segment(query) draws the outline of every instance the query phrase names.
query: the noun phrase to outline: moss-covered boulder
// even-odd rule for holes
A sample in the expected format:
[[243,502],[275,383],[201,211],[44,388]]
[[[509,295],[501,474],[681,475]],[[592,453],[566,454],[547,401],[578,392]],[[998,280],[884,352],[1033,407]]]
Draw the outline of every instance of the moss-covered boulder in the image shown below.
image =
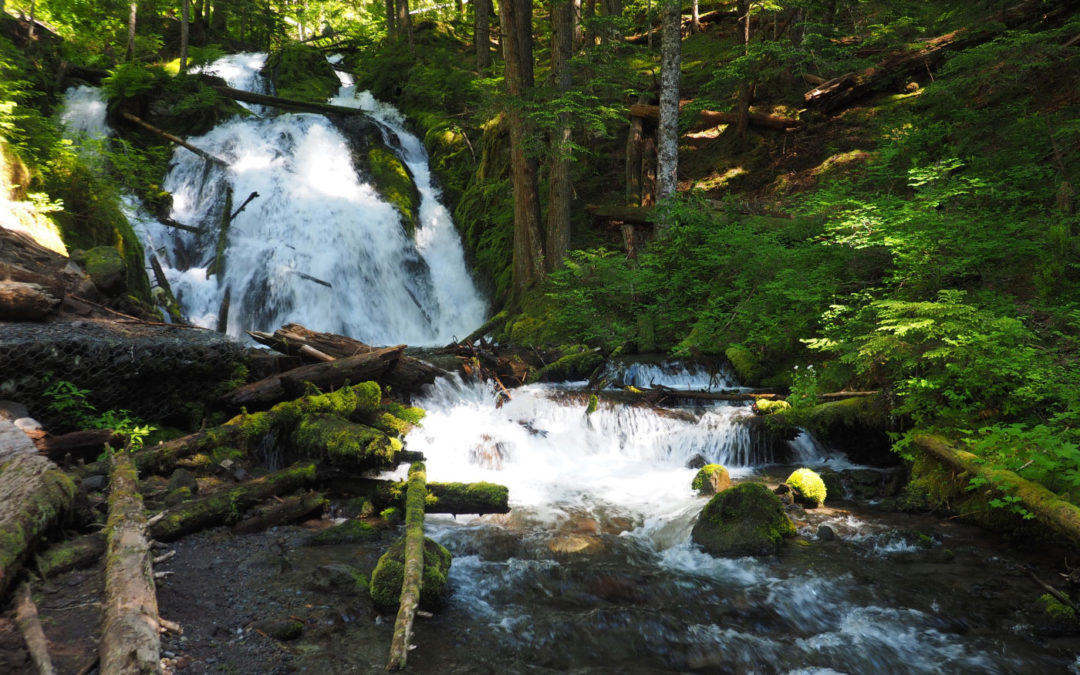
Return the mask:
[[263,68],[261,74],[271,80],[278,96],[289,99],[318,102],[324,102],[336,95],[341,85],[337,75],[320,50],[312,46],[296,43],[289,43],[269,55]]
[[319,532],[311,537],[307,543],[318,546],[340,544],[348,544],[374,540],[379,537],[379,532],[371,525],[361,520],[355,519],[350,519]]
[[762,398],[756,400],[753,407],[756,413],[761,414],[768,415],[792,409],[791,406],[786,400],[775,400]]
[[795,526],[786,514],[782,503],[767,487],[759,483],[743,483],[723,491],[714,496],[704,508],[692,530],[692,539],[708,553],[719,556],[765,555],[775,553],[785,538],[796,534]]
[[420,195],[412,175],[402,161],[388,149],[378,146],[374,146],[369,149],[367,156],[367,168],[377,192],[400,212],[405,233],[411,238],[415,236],[415,230],[419,223]]
[[[376,606],[381,610],[390,611],[398,609],[403,579],[405,541],[404,537],[394,543],[380,559],[371,577],[370,586],[372,598]],[[446,591],[447,576],[453,557],[448,550],[430,538],[425,538],[424,561],[420,599],[419,603],[421,608],[429,610],[439,609]]]
[[806,507],[815,508],[824,504],[827,494],[826,485],[820,476],[815,472],[807,468],[800,468],[793,472],[784,482],[791,487],[797,502]]
[[574,346],[563,350],[564,356],[531,374],[528,379],[528,383],[541,382],[556,382],[589,379],[594,372],[604,363],[604,357],[599,350],[581,346]]
[[96,287],[104,294],[109,296],[120,295],[126,290],[127,270],[127,264],[123,256],[114,248],[110,246],[97,246],[75,255],[75,258],[84,268]]
[[729,488],[731,484],[729,473],[725,467],[719,464],[707,464],[698,471],[692,482],[692,489],[697,490],[700,495],[709,496],[714,495]]

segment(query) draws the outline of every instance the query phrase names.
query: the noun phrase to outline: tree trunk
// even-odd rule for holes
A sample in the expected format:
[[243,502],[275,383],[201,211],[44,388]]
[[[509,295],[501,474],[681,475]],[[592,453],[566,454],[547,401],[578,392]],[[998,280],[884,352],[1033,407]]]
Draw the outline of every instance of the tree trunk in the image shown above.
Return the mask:
[[107,561],[105,575],[105,609],[103,621],[100,654],[101,672],[120,675],[140,675],[160,672],[159,616],[151,564],[149,543],[145,536],[146,520],[142,499],[139,494],[136,470],[129,453],[119,451],[113,454],[110,479],[109,514],[106,530],[107,544]]
[[47,531],[62,520],[71,508],[77,490],[72,480],[45,457],[34,454],[17,454],[0,465],[0,533],[5,533],[0,539],[0,599],[4,596],[10,585],[21,568],[26,557]]
[[532,24],[532,6],[530,0],[505,0],[500,3],[501,39],[505,65],[504,76],[507,92],[511,100],[507,112],[511,141],[511,167],[514,208],[513,269],[513,292],[515,298],[520,298],[523,292],[544,277],[543,240],[541,232],[536,160],[527,156],[525,146],[530,134],[520,103],[533,87]]
[[[569,246],[572,188],[570,180],[571,158],[571,122],[569,113],[563,112],[558,114],[558,123],[552,135],[549,165],[549,185],[545,261],[546,272],[551,272],[561,267]],[[572,56],[574,11],[572,0],[553,0],[551,10],[552,35],[551,40],[551,75],[555,88],[561,97],[572,87],[570,61]]]
[[[632,116],[630,122],[625,148],[626,204],[630,206],[640,206],[642,197],[642,183],[644,128],[643,118],[639,116]],[[644,101],[644,97],[639,97],[639,105]]]
[[323,512],[330,503],[323,494],[315,492],[309,492],[305,494],[289,497],[278,503],[273,503],[256,515],[247,518],[236,524],[231,530],[237,534],[247,534],[262,531],[280,525],[298,521],[313,514]]
[[187,501],[165,510],[164,517],[150,525],[149,532],[154,539],[164,542],[174,541],[184,536],[215,526],[237,522],[244,511],[267,499],[307,487],[316,481],[315,463],[304,463],[293,466],[241,484],[237,487]]
[[570,0],[573,13],[573,33],[572,50],[574,54],[580,52],[584,45],[584,34],[582,24],[582,4],[581,0]]
[[124,119],[128,120],[149,131],[202,157],[223,167],[229,166],[225,161],[187,142],[182,139],[149,124],[138,117],[126,111],[122,113]]
[[[681,59],[681,13],[679,0],[664,0],[663,11],[661,58],[661,87],[659,111],[657,200],[662,200],[675,194],[677,189],[679,92]],[[667,223],[658,223],[661,228],[666,227]]]
[[190,0],[182,0],[181,9],[181,32],[180,55],[180,72],[186,72],[187,66],[190,25]]
[[[737,138],[741,140],[746,138],[749,126],[749,107],[752,101],[753,91],[753,84],[745,81],[740,84],[737,98],[735,130]],[[749,55],[750,31],[750,0],[738,0],[737,9],[742,25],[741,36],[745,55]]]
[[397,34],[396,12],[395,7],[396,5],[395,0],[384,0],[387,24],[387,37],[391,39],[395,38]]
[[61,301],[45,288],[38,284],[14,281],[0,281],[0,320],[35,320],[43,318],[57,309]]
[[425,546],[423,529],[426,497],[426,473],[424,463],[416,462],[409,469],[405,522],[406,531],[403,579],[399,610],[396,619],[387,670],[396,671],[405,667],[412,634],[412,628],[421,592]]
[[492,6],[492,0],[474,0],[474,38],[476,53],[476,65],[478,74],[483,74],[491,65],[490,32],[490,21]]
[[585,0],[583,12],[584,24],[584,47],[591,47],[596,45],[596,34],[593,21],[596,16],[596,0]]
[[96,459],[105,449],[105,444],[122,445],[125,438],[107,429],[95,429],[78,431],[58,436],[51,436],[39,439],[35,443],[37,450],[55,462],[59,462],[70,456],[68,461],[87,460]]
[[691,33],[698,33],[701,31],[701,27],[699,11],[699,0],[692,0],[691,5],[691,14],[690,29]]
[[399,31],[406,36],[410,53],[415,56],[415,50],[413,29],[409,5],[409,0],[397,0],[397,24]]
[[130,6],[128,25],[127,46],[126,50],[125,61],[130,63],[134,61],[135,45],[136,22],[137,8],[137,2],[131,1]]
[[229,30],[229,9],[227,0],[214,0],[214,16],[213,20],[210,24],[210,28],[218,38],[227,37]]

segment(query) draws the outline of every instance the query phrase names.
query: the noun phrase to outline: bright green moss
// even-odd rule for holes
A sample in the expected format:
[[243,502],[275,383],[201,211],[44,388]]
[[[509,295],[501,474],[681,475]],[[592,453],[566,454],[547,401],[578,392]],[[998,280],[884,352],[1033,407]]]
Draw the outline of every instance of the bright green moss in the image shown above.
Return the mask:
[[1049,593],[1045,593],[1039,599],[1044,611],[1050,619],[1056,622],[1072,624],[1080,623],[1076,611],[1072,608],[1066,605]]
[[772,414],[792,409],[791,406],[786,400],[774,400],[758,398],[754,404],[758,412],[765,414]]
[[722,491],[730,487],[730,478],[728,470],[723,466],[719,464],[707,464],[698,471],[693,480],[691,487],[702,495],[712,495]]
[[603,364],[605,357],[598,351],[584,346],[578,345],[566,349],[565,351],[572,351],[554,362],[529,375],[528,382],[553,382],[588,379],[597,368]]
[[786,514],[780,499],[761,483],[743,483],[723,491],[714,496],[704,508],[692,531],[692,539],[707,552],[714,555],[730,556],[771,554],[777,551],[784,538],[796,535],[795,527]]
[[586,415],[590,415],[595,412],[598,408],[598,398],[596,394],[591,394],[588,400],[588,404],[586,410]]
[[368,168],[377,192],[400,212],[406,234],[412,239],[415,235],[415,230],[419,223],[419,213],[420,195],[412,176],[401,160],[387,149],[376,146],[368,151]]
[[732,345],[725,350],[725,355],[731,364],[740,384],[747,386],[756,386],[762,375],[762,367],[756,356],[747,348],[741,345]]
[[794,492],[796,500],[805,506],[814,507],[820,506],[825,502],[827,493],[825,483],[817,473],[807,468],[800,468],[792,473],[785,482],[791,487]]

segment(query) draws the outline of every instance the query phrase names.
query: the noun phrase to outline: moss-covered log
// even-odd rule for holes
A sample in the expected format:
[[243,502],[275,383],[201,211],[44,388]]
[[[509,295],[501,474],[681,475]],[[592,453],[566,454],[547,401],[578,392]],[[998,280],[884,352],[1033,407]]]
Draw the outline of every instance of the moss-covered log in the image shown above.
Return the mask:
[[366,425],[354,423],[332,415],[314,415],[305,417],[299,422],[293,435],[293,445],[302,456],[320,459],[335,465],[356,469],[389,468],[397,465],[398,455],[403,446],[400,441],[375,428]]
[[1008,495],[1019,497],[1019,505],[1029,511],[1037,520],[1068,539],[1074,545],[1080,546],[1080,507],[1062,499],[1040,484],[1028,480],[1011,471],[997,468],[982,463],[978,457],[972,453],[954,448],[941,435],[921,434],[914,437],[913,442],[916,447],[956,471],[967,473],[971,477],[982,477],[990,485]]
[[103,621],[100,654],[101,672],[120,675],[137,675],[160,672],[159,616],[148,541],[145,535],[147,521],[142,500],[139,494],[135,464],[127,452],[113,453],[109,489],[109,515],[106,529],[107,557],[105,576],[105,609]]
[[48,650],[48,643],[38,616],[37,608],[32,598],[29,584],[23,583],[17,592],[16,615],[16,623],[24,637],[25,642],[35,665],[38,675],[54,675],[55,671]]
[[0,465],[0,597],[4,596],[28,555],[44,533],[59,522],[72,507],[76,491],[74,482],[45,457],[32,454],[19,454]]
[[38,574],[44,579],[51,578],[70,570],[86,567],[94,563],[105,554],[106,546],[105,536],[103,532],[95,532],[64,541],[51,546],[35,557],[35,564]]
[[279,525],[294,522],[313,514],[320,513],[325,510],[329,502],[322,493],[314,492],[309,492],[305,494],[292,496],[278,503],[273,503],[258,513],[239,522],[233,528],[234,533],[243,534],[261,531]]
[[[427,492],[425,509],[427,513],[466,514],[501,514],[509,512],[508,497],[508,490],[506,486],[485,482],[463,483],[458,482],[448,483],[431,482],[426,484]],[[404,507],[408,482],[367,479],[356,484],[358,491],[371,500],[374,506],[380,510],[391,506]]]
[[[234,445],[240,443],[248,433],[235,419],[224,425],[192,434],[134,452],[130,454],[140,475],[161,475],[170,473],[180,459],[202,452],[206,452],[218,447]],[[109,469],[107,461],[93,462],[73,472],[79,476],[102,475],[108,473]]]
[[424,535],[423,530],[426,496],[426,470],[423,463],[417,462],[410,467],[407,483],[406,512],[405,556],[399,609],[396,618],[387,670],[399,670],[405,667],[412,633],[412,628],[421,593],[424,557]]
[[271,497],[289,493],[312,484],[316,481],[316,468],[312,462],[293,466],[244,483],[234,488],[182,503],[165,511],[164,516],[150,527],[151,536],[160,541],[172,541],[187,535],[210,527],[238,522],[245,510]]
[[378,381],[392,369],[404,351],[403,344],[332,361],[304,366],[244,386],[229,394],[222,402],[233,408],[259,408],[302,395],[308,383],[324,390],[332,390],[343,386],[347,383],[355,383],[373,380]]

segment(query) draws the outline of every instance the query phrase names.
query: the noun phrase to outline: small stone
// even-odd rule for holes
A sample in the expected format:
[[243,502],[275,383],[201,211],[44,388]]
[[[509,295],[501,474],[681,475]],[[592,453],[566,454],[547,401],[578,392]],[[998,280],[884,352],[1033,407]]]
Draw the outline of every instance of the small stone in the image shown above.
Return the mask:
[[88,476],[81,481],[81,484],[84,491],[89,492],[94,492],[102,490],[106,487],[108,480],[107,476],[101,475],[91,475],[93,476]]
[[818,538],[823,541],[833,541],[838,537],[833,529],[833,528],[828,525],[821,525],[818,527],[817,534]]

